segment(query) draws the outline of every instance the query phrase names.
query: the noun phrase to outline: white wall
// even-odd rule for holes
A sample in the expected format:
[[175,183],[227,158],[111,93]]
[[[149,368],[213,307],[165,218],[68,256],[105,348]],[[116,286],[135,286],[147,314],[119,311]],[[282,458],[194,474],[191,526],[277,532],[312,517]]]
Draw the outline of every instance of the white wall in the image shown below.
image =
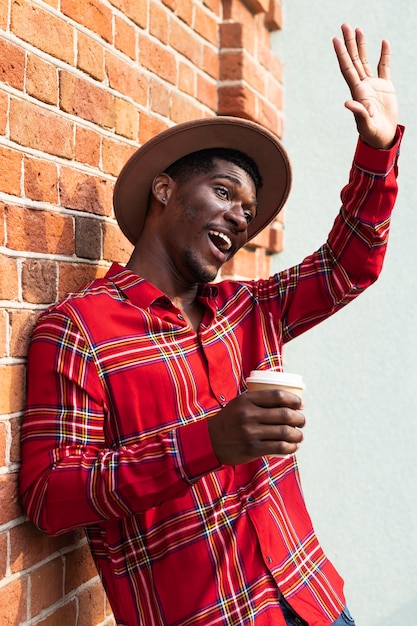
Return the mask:
[[297,262],[323,242],[339,207],[339,192],[346,181],[357,137],[353,117],[342,105],[349,96],[332,48],[332,36],[340,34],[340,24],[345,21],[366,30],[369,60],[376,68],[381,38],[388,38],[392,46],[392,77],[399,96],[401,122],[407,126],[400,162],[400,188],[384,270],[380,280],[355,302],[334,317],[287,346],[285,354],[286,370],[302,373],[306,382],[306,439],[298,455],[305,494],[321,542],[346,581],[348,603],[358,626],[416,626],[417,620],[417,297],[415,292],[417,257],[417,24],[417,3],[413,0],[350,0],[322,0],[316,3],[299,0],[284,0],[284,29],[273,36],[273,47],[284,63],[285,101],[285,142],[294,166],[294,187],[285,211],[285,251],[274,259],[274,270]]

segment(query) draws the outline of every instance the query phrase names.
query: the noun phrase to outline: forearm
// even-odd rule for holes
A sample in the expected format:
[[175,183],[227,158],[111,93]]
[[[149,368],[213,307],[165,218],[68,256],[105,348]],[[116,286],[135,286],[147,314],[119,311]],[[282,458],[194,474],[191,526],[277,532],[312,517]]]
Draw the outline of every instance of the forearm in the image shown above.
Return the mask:
[[281,310],[284,342],[294,338],[333,314],[359,294],[376,280],[382,268],[387,245],[391,213],[397,196],[397,160],[402,131],[400,129],[395,145],[389,150],[374,150],[359,141],[349,179],[341,194],[342,205],[326,242],[317,252],[305,258],[302,263],[280,274]]
[[87,346],[72,324],[66,324],[58,315],[42,322],[36,333],[29,353],[28,374],[27,405],[22,427],[22,463],[20,482],[22,498],[30,518],[41,528],[51,533],[63,532],[68,529],[147,510],[186,491],[202,475],[218,467],[204,419],[176,428],[162,424],[156,425],[153,432],[140,432],[141,417],[135,414],[137,407],[131,405],[131,423],[134,430],[131,435],[120,438],[113,408],[97,372],[93,359],[89,358]]

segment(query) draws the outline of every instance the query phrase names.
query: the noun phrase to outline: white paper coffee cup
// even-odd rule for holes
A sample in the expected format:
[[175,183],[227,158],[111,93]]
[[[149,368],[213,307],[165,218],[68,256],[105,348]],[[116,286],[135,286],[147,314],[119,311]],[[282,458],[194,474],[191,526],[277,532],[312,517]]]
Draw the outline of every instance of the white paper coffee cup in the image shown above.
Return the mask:
[[301,397],[305,387],[303,380],[301,375],[285,372],[281,372],[270,370],[253,370],[247,379],[248,391],[254,391],[258,390],[269,389],[273,386],[286,390]]
[[[248,387],[248,391],[255,391],[271,389],[271,387],[279,388],[290,392],[302,398],[302,396],[305,386],[301,375],[291,373],[274,371],[272,370],[252,370],[246,381]],[[293,456],[291,453],[286,455],[273,455],[274,457],[285,458]]]

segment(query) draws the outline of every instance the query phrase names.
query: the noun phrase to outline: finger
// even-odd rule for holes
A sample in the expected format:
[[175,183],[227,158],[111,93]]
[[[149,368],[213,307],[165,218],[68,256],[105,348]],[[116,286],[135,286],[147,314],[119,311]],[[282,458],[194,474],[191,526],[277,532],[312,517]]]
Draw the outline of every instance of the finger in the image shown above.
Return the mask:
[[[347,52],[356,71],[359,79],[360,80],[364,79],[367,75],[362,63],[361,56],[366,59],[366,53],[365,38],[363,32],[359,28],[355,31],[347,24],[343,24],[341,27]],[[359,48],[362,50],[360,55]]]
[[373,73],[369,64],[367,57],[366,44],[364,32],[359,27],[356,31],[356,41],[358,53],[360,61],[362,68],[367,76],[372,77]]
[[390,80],[390,45],[387,40],[383,40],[381,46],[381,52],[380,59],[378,65],[378,77]]
[[290,392],[275,388],[275,389],[246,392],[246,395],[251,401],[255,405],[259,407],[269,408],[286,407],[298,410],[304,406],[300,397]]
[[271,427],[266,427],[260,432],[259,441],[271,441],[293,443],[297,444],[302,442],[304,437],[302,432],[297,428],[286,425],[279,426]]
[[279,427],[302,428],[305,426],[306,420],[304,415],[301,411],[292,409],[287,407],[282,407],[278,408],[272,408],[264,409],[258,416],[258,424],[262,427]]
[[344,42],[340,39],[335,37],[333,41],[334,48],[336,53],[340,69],[341,72],[351,92],[352,93],[361,81],[357,70],[354,65]]

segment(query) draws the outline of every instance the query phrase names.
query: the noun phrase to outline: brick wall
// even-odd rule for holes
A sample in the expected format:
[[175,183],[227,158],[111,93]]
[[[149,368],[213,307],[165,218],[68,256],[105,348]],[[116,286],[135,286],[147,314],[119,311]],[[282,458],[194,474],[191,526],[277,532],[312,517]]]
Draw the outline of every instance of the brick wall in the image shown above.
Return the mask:
[[[2,625],[95,626],[114,623],[81,530],[54,539],[40,533],[26,520],[16,494],[19,463],[19,425],[24,403],[25,356],[33,323],[41,310],[84,282],[105,272],[112,260],[126,262],[131,249],[117,228],[112,211],[112,191],[115,178],[126,159],[142,142],[169,125],[197,117],[226,113],[257,120],[279,135],[282,131],[282,67],[268,46],[270,31],[281,27],[280,0],[0,0],[0,578],[0,619]],[[226,265],[225,275],[253,277],[269,273],[269,254],[281,249],[281,222],[276,222]]]

